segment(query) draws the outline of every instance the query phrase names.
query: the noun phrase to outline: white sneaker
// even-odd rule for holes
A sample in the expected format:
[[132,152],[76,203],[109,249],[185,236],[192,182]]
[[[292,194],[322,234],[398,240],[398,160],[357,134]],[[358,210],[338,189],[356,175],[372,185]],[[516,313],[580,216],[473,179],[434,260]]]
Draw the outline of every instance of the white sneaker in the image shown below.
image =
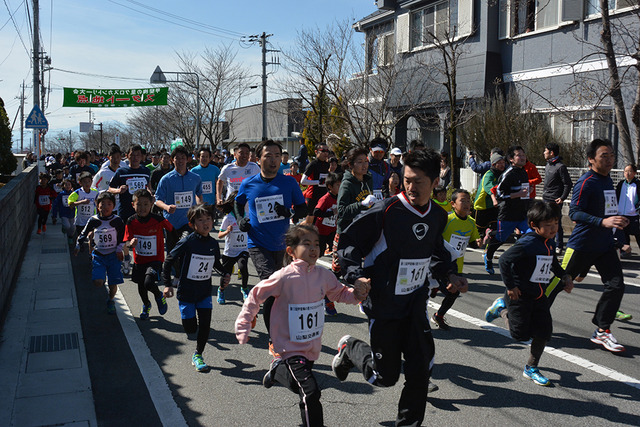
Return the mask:
[[591,338],[591,341],[597,344],[601,345],[608,350],[616,353],[625,351],[625,347],[620,344],[617,341],[610,331],[611,330],[607,330],[600,332],[596,329],[594,333]]

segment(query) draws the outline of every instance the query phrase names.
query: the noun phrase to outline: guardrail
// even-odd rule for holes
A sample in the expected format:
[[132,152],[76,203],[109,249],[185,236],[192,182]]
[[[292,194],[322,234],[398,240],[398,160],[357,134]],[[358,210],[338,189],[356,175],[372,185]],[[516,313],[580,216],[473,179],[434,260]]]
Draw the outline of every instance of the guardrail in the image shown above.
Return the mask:
[[38,169],[36,165],[32,165],[16,176],[0,189],[0,323],[1,325],[8,309],[8,304],[17,273],[19,269],[30,237],[36,214],[34,200],[35,188],[38,182]]

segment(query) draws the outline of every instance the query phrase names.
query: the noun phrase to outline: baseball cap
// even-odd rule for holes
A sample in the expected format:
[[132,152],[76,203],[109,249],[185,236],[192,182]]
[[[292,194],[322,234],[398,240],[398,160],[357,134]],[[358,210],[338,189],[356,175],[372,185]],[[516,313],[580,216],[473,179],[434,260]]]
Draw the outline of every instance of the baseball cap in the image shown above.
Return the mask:
[[390,151],[390,154],[392,154],[397,156],[402,155],[402,150],[396,147]]

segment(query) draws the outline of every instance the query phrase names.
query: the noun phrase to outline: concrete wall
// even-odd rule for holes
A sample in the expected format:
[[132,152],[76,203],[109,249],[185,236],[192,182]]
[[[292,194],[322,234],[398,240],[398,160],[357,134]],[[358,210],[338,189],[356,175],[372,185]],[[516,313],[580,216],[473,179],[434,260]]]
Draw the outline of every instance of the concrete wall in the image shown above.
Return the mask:
[[35,188],[38,182],[38,166],[32,165],[18,175],[0,189],[0,323],[4,320],[15,276],[19,269],[23,254],[30,237],[36,214],[34,200]]

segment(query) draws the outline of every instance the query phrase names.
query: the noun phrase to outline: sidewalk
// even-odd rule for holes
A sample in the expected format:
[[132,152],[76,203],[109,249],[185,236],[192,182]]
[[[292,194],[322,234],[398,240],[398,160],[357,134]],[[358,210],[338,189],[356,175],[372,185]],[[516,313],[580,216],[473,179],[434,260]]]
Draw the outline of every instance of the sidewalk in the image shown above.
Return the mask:
[[0,426],[74,425],[83,426],[97,426],[93,397],[87,362],[67,241],[59,225],[48,225],[48,231],[40,236],[35,233],[35,227],[30,239],[13,295],[6,321],[0,336]]

